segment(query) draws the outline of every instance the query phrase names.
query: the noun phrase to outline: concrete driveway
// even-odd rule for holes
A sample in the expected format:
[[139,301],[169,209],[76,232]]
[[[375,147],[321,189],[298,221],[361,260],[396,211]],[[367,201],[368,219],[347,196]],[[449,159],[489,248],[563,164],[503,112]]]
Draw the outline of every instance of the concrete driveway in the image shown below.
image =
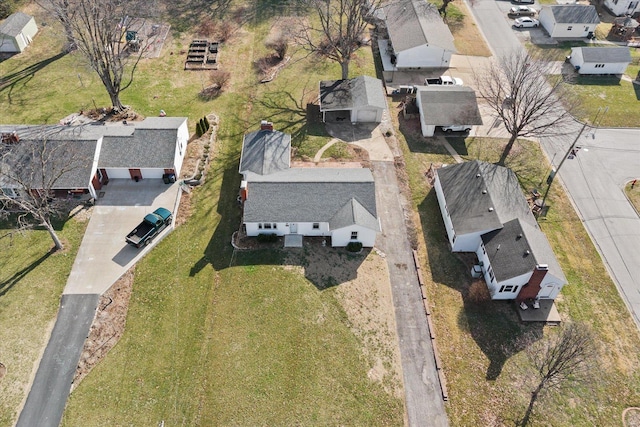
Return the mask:
[[96,310],[100,295],[104,292],[123,274],[142,257],[170,231],[172,226],[155,238],[152,244],[138,250],[125,243],[125,236],[141,221],[144,216],[159,207],[165,207],[176,213],[178,207],[179,184],[166,185],[160,179],[137,182],[130,180],[112,180],[104,187],[94,209],[62,296],[57,320],[41,360],[28,396],[17,423],[16,427],[57,427],[60,423],[75,371]]

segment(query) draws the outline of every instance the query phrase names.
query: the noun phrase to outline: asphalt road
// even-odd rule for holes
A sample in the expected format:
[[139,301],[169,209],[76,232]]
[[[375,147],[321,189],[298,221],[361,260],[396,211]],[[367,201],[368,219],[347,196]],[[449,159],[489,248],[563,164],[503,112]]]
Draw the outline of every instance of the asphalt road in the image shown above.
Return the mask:
[[[575,145],[582,147],[574,159],[566,160],[558,173],[574,204],[586,228],[599,251],[623,299],[627,305],[637,326],[640,330],[640,278],[635,270],[640,264],[640,217],[626,197],[623,190],[625,184],[634,179],[640,179],[640,129],[599,129],[594,132],[585,132]],[[544,138],[541,142],[550,159],[554,159],[556,167],[573,141],[563,140]]]
[[405,203],[400,192],[393,162],[372,162],[375,181],[378,213],[382,223],[382,232],[377,238],[376,246],[385,253],[390,275],[405,390],[405,403],[409,427],[448,426],[448,421],[442,397],[435,364],[434,356],[421,294],[415,269],[412,253],[407,234],[403,207]]
[[[506,20],[506,10],[508,10],[505,5],[511,6],[511,2],[491,0],[474,0],[473,3],[467,1],[467,6],[474,16],[478,27],[485,38],[491,51],[493,52],[494,56],[500,56],[518,49],[523,49],[522,45],[515,35],[510,22]],[[505,7],[505,11],[500,10]]]
[[42,358],[29,394],[19,417],[16,427],[57,427],[60,423],[73,378],[85,340],[89,332],[99,300],[99,294],[76,294],[62,296],[58,316],[49,341]]

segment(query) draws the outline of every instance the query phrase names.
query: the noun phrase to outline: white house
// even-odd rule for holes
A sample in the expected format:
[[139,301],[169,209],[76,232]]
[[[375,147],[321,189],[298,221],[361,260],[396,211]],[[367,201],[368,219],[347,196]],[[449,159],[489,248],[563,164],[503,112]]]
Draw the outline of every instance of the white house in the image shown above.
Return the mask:
[[263,122],[260,131],[248,133],[244,138],[239,171],[243,176],[240,193],[243,207],[243,223],[247,236],[257,236],[261,234],[274,234],[285,237],[285,246],[298,246],[302,245],[302,236],[317,236],[330,237],[332,246],[341,247],[353,242],[359,242],[366,247],[374,246],[377,233],[382,230],[377,216],[375,184],[371,170],[364,168],[291,168],[289,161],[291,140],[289,135],[273,130],[271,123]]
[[437,168],[434,185],[452,252],[475,252],[479,263],[475,268],[484,278],[492,298],[496,300],[514,299],[521,301],[532,299],[555,299],[567,281],[546,237],[539,227],[521,190],[516,176],[510,169],[485,162],[473,161]]
[[541,24],[552,38],[584,38],[592,35],[600,21],[596,8],[592,5],[568,4],[560,5],[547,5],[543,6],[539,13],[539,20]]
[[377,15],[383,22],[388,34],[388,39],[381,38],[379,42],[380,52],[383,65],[383,74],[386,81],[393,81],[393,71],[403,71],[442,68],[448,68],[450,63],[451,55],[456,52],[453,36],[434,5],[424,0],[401,0],[397,1],[390,1],[384,5]]
[[481,125],[483,122],[479,111],[475,91],[469,87],[465,86],[417,86],[416,99],[423,136],[429,137],[433,136],[436,126],[462,125],[464,126]]
[[114,126],[105,126],[103,143],[99,161],[99,173],[101,181],[105,182],[109,179],[131,179],[138,180],[146,178],[161,178],[165,175],[179,176],[186,149],[189,136],[186,117],[149,117],[140,122],[131,122]]
[[604,6],[611,11],[613,15],[619,16],[628,15],[634,15],[635,13],[640,12],[640,1],[636,0],[604,0]]
[[38,30],[36,23],[34,18],[21,12],[16,12],[4,20],[0,25],[0,52],[5,53],[21,53],[31,43]]
[[381,80],[368,76],[360,76],[351,79],[320,82],[320,110],[323,116],[323,121],[337,121],[348,120],[352,123],[362,122],[367,123],[381,123],[382,115],[387,106],[385,92]]
[[615,47],[575,47],[571,49],[570,62],[579,74],[623,74],[631,61],[631,56],[629,47]]

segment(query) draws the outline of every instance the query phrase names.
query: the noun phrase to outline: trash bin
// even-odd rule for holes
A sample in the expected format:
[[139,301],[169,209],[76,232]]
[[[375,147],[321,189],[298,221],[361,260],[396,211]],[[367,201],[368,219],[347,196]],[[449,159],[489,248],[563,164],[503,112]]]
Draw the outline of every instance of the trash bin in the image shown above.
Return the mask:
[[163,174],[163,182],[166,184],[170,184],[175,182],[176,178],[175,179],[175,174]]

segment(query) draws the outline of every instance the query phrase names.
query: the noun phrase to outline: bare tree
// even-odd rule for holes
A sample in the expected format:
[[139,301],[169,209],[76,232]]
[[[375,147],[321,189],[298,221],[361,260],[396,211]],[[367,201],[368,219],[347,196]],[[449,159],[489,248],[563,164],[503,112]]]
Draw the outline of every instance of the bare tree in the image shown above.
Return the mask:
[[307,50],[339,63],[341,67],[341,79],[348,79],[350,61],[354,54],[362,45],[363,35],[369,20],[380,3],[379,0],[311,0],[310,5],[317,13],[319,20],[318,27],[310,24],[304,26],[296,36],[300,44]]
[[552,62],[544,58],[531,56],[523,49],[518,49],[491,62],[487,69],[474,75],[479,94],[492,110],[494,116],[502,121],[510,137],[497,164],[503,165],[517,138],[547,136],[563,134],[569,123],[573,121],[572,111],[576,109],[575,97],[571,97],[564,88],[562,78],[546,79],[551,72]]
[[577,323],[568,323],[556,334],[550,338],[532,343],[526,347],[526,353],[537,371],[539,378],[537,385],[531,393],[529,405],[521,422],[521,426],[526,426],[529,421],[534,405],[543,391],[559,388],[568,381],[584,381],[588,372],[597,353],[593,341],[594,337],[591,331],[585,324]]
[[55,198],[55,190],[64,188],[67,184],[72,188],[77,188],[73,183],[84,180],[89,185],[93,157],[96,147],[96,142],[82,141],[66,138],[60,139],[58,133],[60,129],[31,128],[26,130],[2,135],[0,146],[0,216],[15,218],[20,229],[26,229],[35,226],[42,226],[48,231],[57,249],[62,249],[63,245],[52,224],[52,218],[67,216],[72,201],[67,197]]
[[121,111],[124,107],[120,99],[120,93],[131,85],[137,65],[146,49],[154,40],[155,36],[150,33],[140,34],[145,27],[145,16],[149,16],[146,11],[153,10],[153,4],[144,7],[134,0],[126,2],[121,0],[39,0],[41,5],[61,22],[65,30],[69,47],[78,49],[88,61],[92,69],[97,73],[109,95],[114,111]]

